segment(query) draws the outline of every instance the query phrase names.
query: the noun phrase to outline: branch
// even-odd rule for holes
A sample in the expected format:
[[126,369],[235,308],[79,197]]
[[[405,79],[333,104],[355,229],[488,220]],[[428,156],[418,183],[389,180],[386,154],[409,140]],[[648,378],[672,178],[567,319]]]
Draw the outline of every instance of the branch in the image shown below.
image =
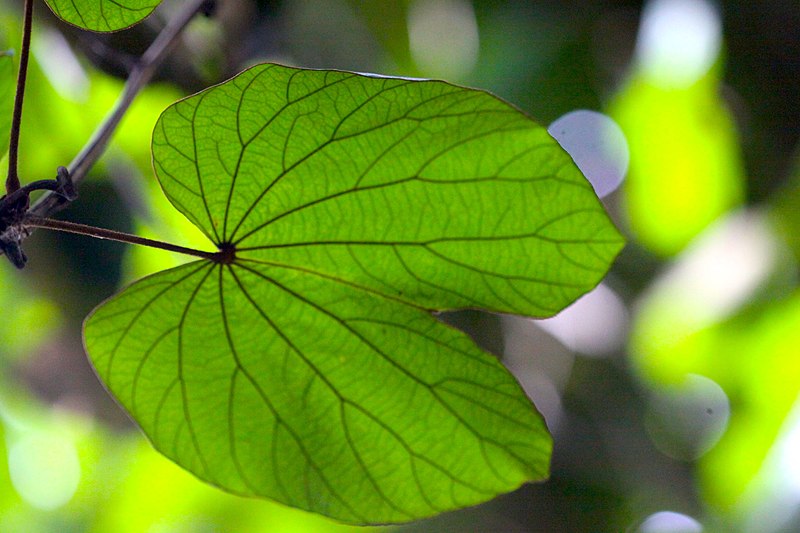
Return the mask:
[[[83,180],[90,169],[103,153],[110,139],[136,96],[150,80],[166,56],[175,46],[180,35],[191,20],[199,13],[208,13],[213,3],[208,0],[187,0],[178,14],[171,20],[137,62],[129,75],[124,89],[118,101],[103,123],[99,126],[85,146],[69,165],[69,173],[75,186]],[[63,208],[65,204],[63,198],[55,194],[46,194],[29,210],[32,216],[47,217]]]
[[20,62],[10,134],[9,147],[8,173],[6,183],[6,193],[10,195],[20,189],[21,184],[18,174],[18,159],[19,143],[24,97],[27,75],[32,27],[32,20],[33,0],[25,0],[22,42],[20,52]]

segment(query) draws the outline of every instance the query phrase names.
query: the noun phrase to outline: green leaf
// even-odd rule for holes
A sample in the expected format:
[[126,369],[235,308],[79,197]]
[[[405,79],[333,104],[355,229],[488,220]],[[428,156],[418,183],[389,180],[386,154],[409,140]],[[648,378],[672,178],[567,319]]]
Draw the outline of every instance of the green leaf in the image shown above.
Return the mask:
[[541,316],[555,313],[598,283],[623,243],[588,184],[547,132],[518,111],[489,94],[443,83],[261,65],[167,109],[156,125],[152,144],[156,170],[168,199],[220,248],[235,247],[234,263],[195,262],[145,278],[98,308],[85,322],[86,348],[99,374],[160,451],[204,480],[236,493],[263,496],[349,522],[378,523],[406,521],[473,504],[547,476],[551,441],[542,419],[509,372],[462,333],[437,321],[430,311],[469,308]]
[[58,17],[69,23],[85,29],[97,32],[109,32],[121,30],[136,24],[145,18],[160,4],[160,0],[46,0],[47,4]]
[[13,110],[13,106],[16,83],[16,72],[14,67],[13,54],[10,52],[0,52],[0,158],[8,151],[9,140]]

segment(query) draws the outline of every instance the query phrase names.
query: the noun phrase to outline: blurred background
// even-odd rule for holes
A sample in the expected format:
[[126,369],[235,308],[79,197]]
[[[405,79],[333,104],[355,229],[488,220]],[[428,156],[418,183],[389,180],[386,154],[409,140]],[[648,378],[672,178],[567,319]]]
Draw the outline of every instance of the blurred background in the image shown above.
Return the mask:
[[[165,201],[151,170],[148,139],[159,113],[176,99],[223,80],[257,61],[441,79],[488,90],[519,106],[546,127],[574,157],[630,242],[600,287],[555,318],[541,321],[471,312],[445,315],[506,363],[546,417],[555,440],[551,479],[476,507],[385,531],[420,532],[791,532],[800,530],[800,299],[797,267],[800,249],[800,4],[793,0],[650,0],[645,2],[585,0],[220,0],[216,18],[195,20],[153,84],[139,97],[103,160],[97,165],[64,218],[208,249],[208,243]],[[94,377],[82,350],[80,328],[84,315],[123,284],[184,260],[169,253],[38,231],[27,243],[28,266],[23,272],[0,260],[0,532],[315,532],[364,531],[271,503],[233,497],[203,484],[155,453]],[[56,21],[43,5],[38,5],[22,138],[21,175],[27,180],[50,178],[77,153],[118,96],[128,69],[182,2],[167,0],[143,25],[112,35],[91,35]],[[22,2],[0,0],[0,49],[18,49]]]

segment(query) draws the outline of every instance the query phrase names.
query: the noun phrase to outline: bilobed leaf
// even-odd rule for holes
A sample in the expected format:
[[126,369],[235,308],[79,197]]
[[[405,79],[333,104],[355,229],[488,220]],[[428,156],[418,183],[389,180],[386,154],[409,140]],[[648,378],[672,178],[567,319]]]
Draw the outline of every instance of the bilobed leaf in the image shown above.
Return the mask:
[[437,321],[430,311],[471,307],[543,317],[558,311],[599,282],[622,243],[587,182],[547,132],[518,111],[489,94],[444,83],[262,65],[166,109],[156,126],[153,139],[154,165],[167,197],[218,246],[236,248],[234,263],[195,262],[145,278],[99,307],[85,323],[86,347],[99,374],[160,451],[206,481],[237,493],[263,496],[349,522],[378,523],[406,521],[481,502],[547,475],[552,441],[541,418],[509,372],[463,334]]
[[160,4],[161,0],[46,0],[48,5],[57,16],[67,22],[85,29],[100,32],[110,32],[120,30],[132,26],[145,18]]

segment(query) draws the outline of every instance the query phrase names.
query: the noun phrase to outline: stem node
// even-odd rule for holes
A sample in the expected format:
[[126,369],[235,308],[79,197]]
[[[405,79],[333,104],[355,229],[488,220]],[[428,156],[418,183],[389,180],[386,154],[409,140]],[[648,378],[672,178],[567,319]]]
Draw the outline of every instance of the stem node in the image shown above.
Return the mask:
[[234,244],[226,242],[219,245],[219,251],[215,254],[214,262],[220,264],[229,265],[234,263],[236,259],[236,248]]

